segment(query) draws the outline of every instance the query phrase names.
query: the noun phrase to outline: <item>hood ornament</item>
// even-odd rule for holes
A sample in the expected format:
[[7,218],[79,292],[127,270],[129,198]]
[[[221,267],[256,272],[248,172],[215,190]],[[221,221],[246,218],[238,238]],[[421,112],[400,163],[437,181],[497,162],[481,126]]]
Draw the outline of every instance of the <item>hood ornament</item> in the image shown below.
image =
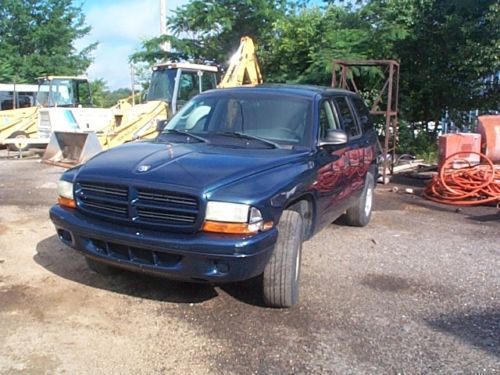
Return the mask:
[[146,172],[151,169],[151,165],[142,165],[137,168],[138,173],[139,172]]

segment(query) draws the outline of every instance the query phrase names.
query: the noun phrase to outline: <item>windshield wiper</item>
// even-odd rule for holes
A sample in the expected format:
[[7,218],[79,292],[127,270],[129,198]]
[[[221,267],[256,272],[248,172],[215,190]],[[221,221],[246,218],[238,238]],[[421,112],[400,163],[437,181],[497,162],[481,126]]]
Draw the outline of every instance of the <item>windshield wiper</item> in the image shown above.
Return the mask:
[[175,129],[167,129],[163,131],[162,134],[178,134],[187,136],[188,138],[190,137],[205,143],[209,143],[209,140],[203,137],[186,131]]
[[269,140],[260,137],[238,132],[218,132],[215,134],[219,135],[237,138],[239,138],[251,140],[256,140],[266,144],[273,147],[274,148],[282,148],[278,144]]

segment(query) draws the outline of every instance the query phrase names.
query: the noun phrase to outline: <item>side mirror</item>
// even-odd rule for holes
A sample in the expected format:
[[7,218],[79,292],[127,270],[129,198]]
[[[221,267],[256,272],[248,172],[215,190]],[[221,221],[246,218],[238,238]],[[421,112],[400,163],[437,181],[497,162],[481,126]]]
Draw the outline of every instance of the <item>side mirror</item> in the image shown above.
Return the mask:
[[319,145],[320,146],[331,145],[343,145],[347,143],[348,141],[348,137],[346,132],[342,130],[338,129],[329,129],[331,130],[327,130],[326,136],[322,139],[320,140]]

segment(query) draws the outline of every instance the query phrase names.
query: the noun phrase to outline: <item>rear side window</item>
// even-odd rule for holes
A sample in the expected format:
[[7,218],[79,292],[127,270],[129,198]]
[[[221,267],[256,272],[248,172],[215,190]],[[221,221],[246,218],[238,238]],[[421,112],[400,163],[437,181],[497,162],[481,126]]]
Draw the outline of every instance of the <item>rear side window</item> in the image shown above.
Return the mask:
[[350,138],[355,138],[361,135],[361,131],[355,120],[348,103],[347,98],[343,97],[336,97],[335,102],[337,105],[341,123],[344,130]]
[[361,98],[357,97],[351,97],[351,99],[352,103],[358,114],[361,128],[365,130],[366,131],[370,130],[372,128],[372,124],[369,111],[368,109]]

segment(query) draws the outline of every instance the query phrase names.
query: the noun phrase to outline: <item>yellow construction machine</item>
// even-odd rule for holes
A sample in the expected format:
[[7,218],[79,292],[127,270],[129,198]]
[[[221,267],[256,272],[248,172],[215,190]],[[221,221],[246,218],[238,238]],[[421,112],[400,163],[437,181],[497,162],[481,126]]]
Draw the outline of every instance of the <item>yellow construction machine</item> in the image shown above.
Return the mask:
[[5,145],[12,150],[21,150],[25,148],[30,144],[43,144],[48,142],[48,137],[44,137],[43,130],[40,134],[40,121],[43,114],[55,108],[70,108],[79,107],[83,105],[90,105],[90,90],[88,81],[86,77],[64,76],[46,76],[38,79],[38,92],[36,96],[36,106],[0,111],[0,143]]
[[110,109],[112,116],[111,121],[104,127],[98,130],[89,129],[66,131],[57,130],[53,132],[42,161],[46,163],[67,166],[72,166],[84,162],[100,151],[120,145],[127,142],[142,139],[149,139],[156,136],[164,123],[191,98],[201,92],[218,87],[221,88],[239,86],[247,84],[259,84],[263,82],[252,39],[248,37],[242,37],[237,51],[231,58],[229,67],[220,84],[216,86],[218,68],[213,66],[185,63],[167,63],[154,66],[146,103],[132,106],[126,101],[121,101],[114,107]]

